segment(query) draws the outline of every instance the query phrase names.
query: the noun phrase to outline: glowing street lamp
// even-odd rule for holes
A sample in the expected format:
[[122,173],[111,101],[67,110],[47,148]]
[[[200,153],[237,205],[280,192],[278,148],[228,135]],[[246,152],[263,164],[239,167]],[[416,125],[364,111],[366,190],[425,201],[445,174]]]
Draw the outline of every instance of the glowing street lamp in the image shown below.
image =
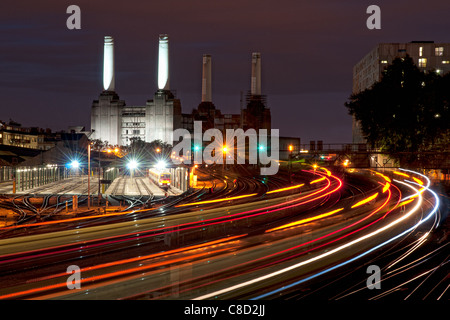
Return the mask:
[[138,168],[139,164],[138,163],[135,159],[131,159],[127,164],[127,166],[130,171],[130,177],[133,178],[134,172],[134,170]]
[[226,156],[228,149],[226,145],[223,145],[222,151],[223,153],[223,164],[222,171],[223,169],[224,171],[225,167]]
[[70,168],[74,169],[78,169],[80,165],[79,161],[77,160],[73,160],[69,165]]
[[138,162],[135,160],[133,159],[129,161],[127,165],[127,167],[131,170],[133,170],[137,168],[138,166]]
[[167,164],[166,163],[164,160],[161,160],[157,162],[155,168],[158,170],[163,170],[165,169]]
[[289,152],[288,159],[289,159],[288,168],[289,183],[292,183],[291,179],[292,163],[291,164],[292,158],[292,152],[294,148],[293,145],[289,145],[288,148]]

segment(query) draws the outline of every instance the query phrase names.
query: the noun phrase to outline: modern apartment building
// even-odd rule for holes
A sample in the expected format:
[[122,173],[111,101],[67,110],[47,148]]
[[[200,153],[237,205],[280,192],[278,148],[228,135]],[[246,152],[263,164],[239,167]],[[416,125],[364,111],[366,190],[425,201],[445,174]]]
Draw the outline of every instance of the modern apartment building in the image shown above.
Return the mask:
[[[450,72],[450,43],[435,43],[432,41],[413,41],[409,43],[383,43],[379,44],[372,50],[353,67],[353,88],[352,92],[355,94],[369,88],[376,82],[381,80],[385,69],[389,65],[397,58],[405,57],[407,55],[411,57],[416,65],[422,70],[429,72],[434,71],[439,74],[444,74]],[[361,133],[359,122],[353,118],[352,131],[353,143],[365,144],[365,140]]]

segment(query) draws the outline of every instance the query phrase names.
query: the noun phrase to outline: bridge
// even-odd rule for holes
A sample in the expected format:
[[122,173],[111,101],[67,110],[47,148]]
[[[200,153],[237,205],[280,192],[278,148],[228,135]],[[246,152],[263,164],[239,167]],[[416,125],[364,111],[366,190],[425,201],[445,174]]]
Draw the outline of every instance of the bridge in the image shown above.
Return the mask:
[[300,144],[300,150],[292,153],[292,159],[308,159],[318,161],[331,162],[335,164],[340,164],[348,160],[348,166],[356,168],[381,168],[404,167],[429,170],[441,170],[443,174],[450,174],[450,145],[437,145],[433,148],[427,151],[413,152],[402,152],[388,153],[375,148],[371,148],[366,144],[357,144],[335,143],[324,144],[320,141],[311,141],[310,144]]

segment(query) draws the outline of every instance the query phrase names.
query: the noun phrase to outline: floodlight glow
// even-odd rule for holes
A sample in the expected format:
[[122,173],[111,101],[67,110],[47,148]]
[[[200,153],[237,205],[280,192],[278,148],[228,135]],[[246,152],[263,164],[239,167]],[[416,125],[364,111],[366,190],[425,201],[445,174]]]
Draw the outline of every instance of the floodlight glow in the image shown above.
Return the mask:
[[166,168],[166,162],[163,160],[159,160],[161,161],[158,161],[156,165],[156,169],[161,170],[162,170]]
[[71,168],[75,169],[79,168],[80,164],[78,160],[73,160],[69,165]]
[[127,167],[130,169],[136,169],[138,166],[138,162],[135,160],[130,160],[128,163]]

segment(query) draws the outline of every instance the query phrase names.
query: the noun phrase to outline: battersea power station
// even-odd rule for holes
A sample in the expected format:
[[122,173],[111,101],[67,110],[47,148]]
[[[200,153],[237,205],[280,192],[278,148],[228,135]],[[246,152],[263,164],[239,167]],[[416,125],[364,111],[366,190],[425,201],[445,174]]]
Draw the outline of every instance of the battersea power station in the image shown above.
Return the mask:
[[189,113],[182,113],[181,101],[170,91],[169,60],[169,36],[163,33],[159,38],[158,63],[158,88],[151,99],[141,106],[127,106],[124,100],[121,100],[115,89],[114,40],[111,36],[105,36],[104,41],[103,76],[103,90],[98,99],[93,101],[91,112],[91,138],[106,141],[112,145],[129,145],[133,137],[148,142],[159,140],[173,145],[173,131],[179,128],[187,129],[192,134],[194,126],[194,121],[202,121],[202,131],[215,127],[224,133],[226,129],[266,129],[270,132],[271,126],[271,117],[270,110],[266,105],[266,98],[261,93],[261,53],[252,53],[251,60],[251,89],[246,96],[246,106],[240,108],[240,114],[222,114],[220,110],[215,107],[212,100],[212,61],[210,55],[203,55],[202,70],[202,88],[201,103]]

